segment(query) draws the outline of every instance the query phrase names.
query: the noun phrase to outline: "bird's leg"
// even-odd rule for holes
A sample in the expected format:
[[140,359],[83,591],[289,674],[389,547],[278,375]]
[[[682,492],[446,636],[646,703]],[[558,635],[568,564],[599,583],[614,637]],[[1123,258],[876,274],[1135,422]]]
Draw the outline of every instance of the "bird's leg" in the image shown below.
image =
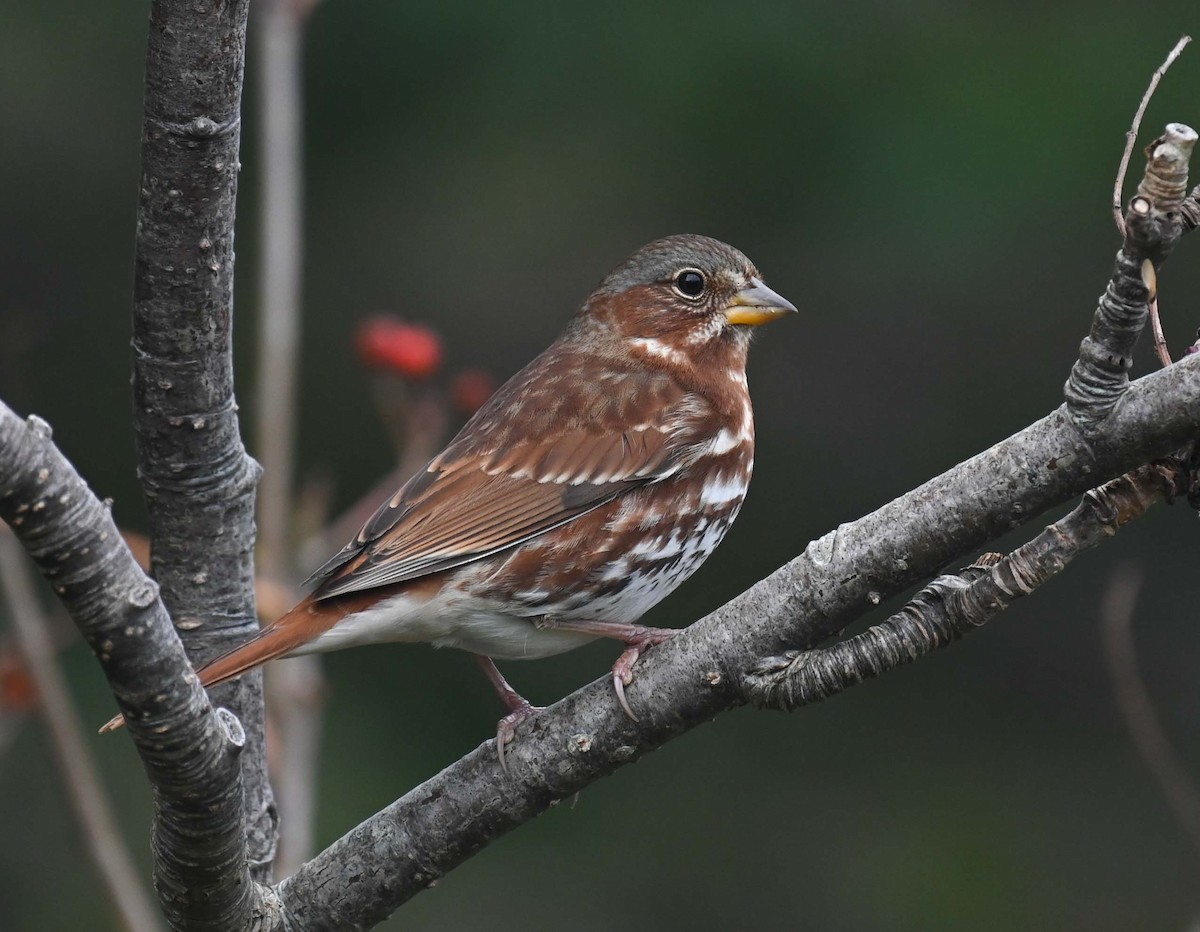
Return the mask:
[[514,740],[516,728],[542,708],[533,705],[516,691],[503,677],[492,658],[476,654],[475,658],[507,709],[509,713],[498,722],[496,735],[497,755],[501,768],[507,771],[505,755],[505,745]]
[[579,632],[619,640],[625,643],[626,649],[612,667],[613,685],[620,705],[631,720],[638,721],[626,698],[624,688],[632,682],[632,671],[642,652],[648,648],[664,642],[678,633],[678,629],[656,628],[627,623],[594,621],[562,620],[547,617],[541,620],[540,624],[545,627]]

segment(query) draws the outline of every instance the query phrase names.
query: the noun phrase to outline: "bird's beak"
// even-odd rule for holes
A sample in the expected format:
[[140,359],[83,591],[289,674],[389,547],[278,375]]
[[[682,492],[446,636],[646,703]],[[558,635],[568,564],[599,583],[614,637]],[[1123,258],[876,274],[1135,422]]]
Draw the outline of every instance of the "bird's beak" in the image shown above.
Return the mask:
[[789,313],[794,313],[798,310],[793,304],[769,288],[758,277],[753,277],[745,287],[736,294],[724,312],[727,320],[730,324],[756,326],[770,321]]

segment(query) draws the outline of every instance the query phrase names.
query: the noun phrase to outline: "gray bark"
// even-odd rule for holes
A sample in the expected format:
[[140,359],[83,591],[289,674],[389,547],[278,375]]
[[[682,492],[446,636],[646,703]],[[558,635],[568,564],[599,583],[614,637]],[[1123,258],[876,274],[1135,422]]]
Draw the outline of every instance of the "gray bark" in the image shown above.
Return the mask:
[[938,577],[887,620],[830,647],[796,651],[762,660],[743,681],[746,698],[758,707],[790,711],[823,700],[865,680],[914,661],[982,626],[1018,599],[1028,596],[1061,572],[1076,557],[1110,538],[1127,523],[1142,515],[1151,505],[1186,494],[1189,476],[1186,466],[1175,457],[1131,471],[1089,492],[1070,513],[1006,556],[987,554],[957,574]]
[[49,426],[36,417],[24,422],[0,402],[0,517],[13,529],[74,620],[96,656],[121,707],[133,713],[127,726],[146,771],[155,799],[154,849],[158,892],[169,921],[177,929],[227,930],[241,927],[240,919],[256,904],[259,892],[248,873],[242,824],[242,785],[239,761],[245,739],[240,726],[230,713],[221,718],[209,714],[211,707],[192,670],[154,582],[141,571],[123,541],[107,507],[96,498],[51,441]]
[[[149,511],[153,574],[161,585],[162,599],[190,656],[198,662],[249,636],[257,626],[254,604],[253,513],[257,468],[242,448],[233,393],[231,337],[234,223],[247,1],[232,0],[199,8],[179,0],[155,0],[150,13],[137,233],[133,330],[134,416],[140,475]],[[174,927],[227,929],[240,924],[258,893],[246,871],[267,880],[275,835],[273,807],[266,777],[261,679],[255,675],[216,695],[244,724],[234,729],[241,755],[231,755],[224,740],[218,743],[225,762],[198,781],[194,757],[207,743],[215,754],[216,721],[193,703],[183,724],[173,703],[117,700],[134,733],[145,729],[173,737],[152,779],[158,792],[154,835],[156,882],[166,915]],[[113,645],[140,637],[126,628],[111,632]],[[207,783],[210,792],[196,799],[196,782]],[[174,675],[193,680],[185,663]],[[172,806],[169,799],[186,799],[187,806]]]
[[[227,0],[200,6],[181,0],[155,0],[150,13],[137,236],[133,330],[134,414],[140,476],[149,511],[153,574],[189,656],[198,663],[249,637],[257,628],[254,598],[254,489],[259,471],[242,446],[233,392],[232,349],[233,243],[247,0]],[[247,734],[242,765],[246,835],[239,820],[217,819],[214,830],[231,838],[245,836],[254,876],[268,880],[275,839],[274,809],[266,776],[261,675],[252,675],[213,695],[239,717]],[[165,893],[188,886],[160,873],[159,884]],[[127,717],[147,714],[144,708],[121,705]],[[166,826],[155,835],[161,845]]]

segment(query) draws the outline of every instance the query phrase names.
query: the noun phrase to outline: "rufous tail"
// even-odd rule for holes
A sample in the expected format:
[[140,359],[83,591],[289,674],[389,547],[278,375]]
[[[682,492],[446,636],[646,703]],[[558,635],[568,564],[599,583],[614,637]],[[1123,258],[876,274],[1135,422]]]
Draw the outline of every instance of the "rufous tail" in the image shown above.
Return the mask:
[[[249,640],[217,657],[197,671],[202,686],[206,688],[226,682],[272,660],[286,656],[302,645],[316,638],[344,616],[345,612],[330,603],[318,602],[309,595],[275,622],[262,629]],[[124,725],[123,715],[117,715],[100,728],[100,733],[115,731]]]

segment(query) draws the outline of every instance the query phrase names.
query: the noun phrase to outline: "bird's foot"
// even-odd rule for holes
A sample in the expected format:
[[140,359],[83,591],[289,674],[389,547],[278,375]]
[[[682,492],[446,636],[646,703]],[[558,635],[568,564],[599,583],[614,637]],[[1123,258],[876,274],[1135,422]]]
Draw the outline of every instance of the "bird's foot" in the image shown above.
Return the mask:
[[627,623],[585,620],[568,620],[544,618],[539,621],[541,626],[573,631],[623,641],[627,647],[612,668],[613,684],[617,699],[621,707],[631,720],[638,721],[626,698],[625,689],[632,681],[632,671],[642,653],[650,647],[663,643],[678,633],[680,629],[656,628]]
[[516,729],[524,722],[543,709],[544,707],[535,706],[519,697],[521,703],[513,707],[509,714],[505,716],[498,722],[496,734],[496,745],[498,762],[504,771],[508,770],[505,753],[506,745],[514,740]]
[[532,704],[522,696],[507,682],[490,657],[475,655],[476,660],[510,713],[498,722],[496,734],[497,757],[501,768],[507,772],[505,753],[506,745],[514,740],[516,730],[521,724],[543,708]]
[[632,681],[632,671],[641,655],[647,648],[663,643],[679,632],[677,629],[648,628],[639,626],[630,626],[630,639],[626,640],[627,647],[612,667],[613,685],[619,704],[631,720],[637,722],[638,718],[631,709],[625,694],[625,689]]

